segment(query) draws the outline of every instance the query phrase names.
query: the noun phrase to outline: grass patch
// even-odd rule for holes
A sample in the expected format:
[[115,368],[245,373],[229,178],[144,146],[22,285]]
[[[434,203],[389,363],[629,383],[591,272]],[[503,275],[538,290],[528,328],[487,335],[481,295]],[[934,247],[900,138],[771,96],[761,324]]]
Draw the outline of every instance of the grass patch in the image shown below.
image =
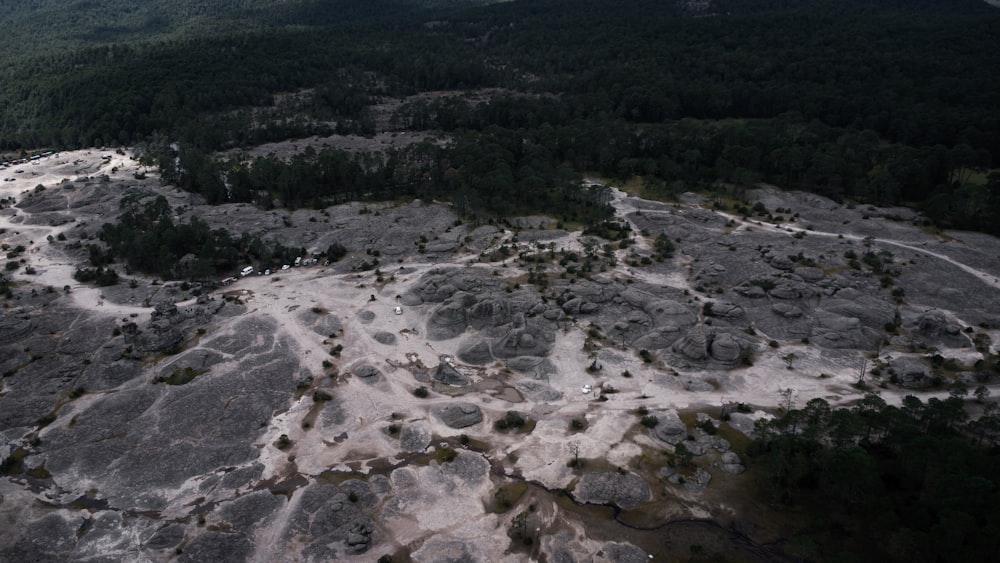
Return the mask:
[[458,453],[453,449],[449,447],[440,447],[442,448],[437,448],[434,454],[434,458],[440,463],[450,463],[457,457]]
[[493,502],[486,506],[486,511],[494,513],[503,513],[515,506],[527,490],[528,486],[526,482],[519,480],[500,486],[494,494]]

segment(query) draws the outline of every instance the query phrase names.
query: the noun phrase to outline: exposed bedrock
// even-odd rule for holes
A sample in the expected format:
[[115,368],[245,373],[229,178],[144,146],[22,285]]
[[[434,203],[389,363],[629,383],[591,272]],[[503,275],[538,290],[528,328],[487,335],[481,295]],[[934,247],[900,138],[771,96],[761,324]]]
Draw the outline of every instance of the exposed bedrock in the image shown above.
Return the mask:
[[555,339],[552,329],[528,321],[523,327],[514,329],[498,340],[493,347],[494,357],[505,359],[520,356],[544,356],[548,354]]
[[506,300],[501,298],[487,297],[477,302],[469,308],[467,318],[469,326],[477,330],[482,330],[509,324],[511,320],[510,303]]
[[613,504],[626,509],[632,508],[652,498],[649,486],[641,477],[630,473],[607,472],[603,473],[587,473],[581,478],[574,491],[574,495],[582,502],[597,504]]
[[[288,522],[283,538],[285,542],[301,542],[305,544],[302,551],[303,557],[310,560],[331,560],[344,556],[366,552],[373,542],[373,536],[378,532],[375,522],[361,510],[360,503],[350,501],[350,495],[336,485],[316,483],[299,492],[301,496]],[[355,498],[361,497],[355,493]]]
[[373,337],[374,340],[381,344],[386,345],[395,345],[397,341],[397,337],[392,333],[385,331],[378,331]]
[[422,451],[430,445],[432,437],[431,432],[427,428],[422,425],[416,424],[410,424],[403,427],[400,433],[400,448],[406,452],[415,452]]
[[447,340],[456,337],[464,332],[468,326],[466,316],[467,304],[459,300],[447,302],[438,307],[431,315],[427,322],[427,338],[431,340]]
[[657,423],[651,430],[651,434],[660,440],[671,445],[675,445],[687,439],[688,433],[686,425],[679,417],[675,411],[667,411],[654,414]]
[[483,419],[483,415],[479,407],[471,403],[463,402],[458,402],[432,408],[432,413],[443,423],[451,428],[459,429],[471,426],[480,423]]
[[488,343],[484,340],[474,340],[463,343],[459,348],[456,355],[463,363],[474,365],[486,365],[493,361],[493,356]]
[[521,373],[531,376],[533,379],[547,381],[551,375],[558,373],[557,368],[550,361],[545,358],[534,356],[518,356],[506,360],[506,366],[512,370]]
[[441,362],[434,371],[432,375],[432,379],[437,382],[447,385],[454,386],[466,386],[470,384],[469,378],[462,374],[453,366],[446,362]]
[[944,312],[936,309],[923,312],[905,324],[924,344],[931,346],[943,346],[956,348],[972,346],[970,340],[962,331],[962,325],[952,322]]
[[732,334],[707,328],[702,324],[692,329],[682,338],[674,344],[673,350],[685,360],[694,364],[714,365],[721,367],[731,367],[737,365],[740,361],[744,344]]
[[843,349],[871,349],[882,339],[883,333],[865,326],[859,318],[845,316],[823,309],[816,309],[815,314],[816,323],[809,341],[824,348]]

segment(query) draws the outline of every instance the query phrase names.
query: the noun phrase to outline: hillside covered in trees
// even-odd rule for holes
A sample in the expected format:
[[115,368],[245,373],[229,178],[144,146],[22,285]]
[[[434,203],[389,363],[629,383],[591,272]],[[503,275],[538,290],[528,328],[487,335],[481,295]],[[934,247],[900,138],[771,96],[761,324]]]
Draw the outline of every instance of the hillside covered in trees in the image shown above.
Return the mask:
[[[9,62],[0,96],[5,109],[0,126],[0,147],[12,151],[30,148],[143,143],[155,136],[182,145],[195,164],[184,167],[186,187],[218,202],[221,174],[234,172],[220,160],[192,155],[317,134],[374,134],[376,127],[375,103],[427,91],[453,91],[454,95],[405,104],[392,115],[395,129],[432,129],[457,140],[452,145],[413,148],[395,156],[379,155],[377,167],[363,167],[365,182],[317,172],[296,181],[304,190],[279,198],[293,205],[321,205],[328,195],[350,193],[384,197],[415,192],[413,178],[423,178],[423,194],[464,200],[490,214],[507,214],[515,210],[492,206],[490,199],[546,206],[585,171],[619,178],[642,177],[650,195],[667,198],[679,190],[708,187],[719,180],[737,186],[763,181],[843,199],[921,206],[941,226],[997,231],[1000,203],[986,173],[1000,158],[999,76],[988,69],[1000,68],[1000,12],[980,2],[718,2],[698,12],[681,4],[635,0],[624,2],[546,0],[474,7],[467,3],[387,3],[384,10],[337,2],[299,2],[267,7],[250,2],[175,11],[220,33],[184,33],[125,35],[106,34],[102,39]],[[269,21],[228,33],[223,14]],[[501,151],[477,165],[468,160],[476,144]],[[471,103],[462,93],[493,88],[490,103]],[[281,94],[308,92],[297,104],[280,104]],[[71,15],[50,6],[54,21]],[[366,182],[379,182],[381,189],[356,189]]]

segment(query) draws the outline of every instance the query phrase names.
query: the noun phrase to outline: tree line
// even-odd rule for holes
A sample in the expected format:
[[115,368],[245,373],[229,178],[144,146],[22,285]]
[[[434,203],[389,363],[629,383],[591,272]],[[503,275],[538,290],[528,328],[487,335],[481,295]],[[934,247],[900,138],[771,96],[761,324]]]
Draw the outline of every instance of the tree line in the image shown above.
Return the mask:
[[755,429],[758,436],[747,449],[761,497],[799,515],[789,547],[808,560],[897,561],[980,561],[990,559],[1000,545],[1000,513],[995,509],[1000,499],[1000,477],[994,469],[1000,461],[1000,420],[995,403],[986,403],[984,413],[973,418],[968,412],[964,388],[943,399],[907,396],[897,408],[870,391],[851,408],[832,408],[824,399],[811,399],[802,409],[788,408],[776,419],[759,421]]

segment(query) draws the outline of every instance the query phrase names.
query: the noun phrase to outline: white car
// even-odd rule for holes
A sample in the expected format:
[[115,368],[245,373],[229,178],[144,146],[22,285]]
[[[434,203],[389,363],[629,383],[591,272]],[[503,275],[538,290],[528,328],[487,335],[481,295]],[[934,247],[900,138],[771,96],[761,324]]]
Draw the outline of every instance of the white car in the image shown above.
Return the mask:
[[282,265],[281,269],[282,271],[287,270],[291,267],[290,266],[286,264],[284,265]]

